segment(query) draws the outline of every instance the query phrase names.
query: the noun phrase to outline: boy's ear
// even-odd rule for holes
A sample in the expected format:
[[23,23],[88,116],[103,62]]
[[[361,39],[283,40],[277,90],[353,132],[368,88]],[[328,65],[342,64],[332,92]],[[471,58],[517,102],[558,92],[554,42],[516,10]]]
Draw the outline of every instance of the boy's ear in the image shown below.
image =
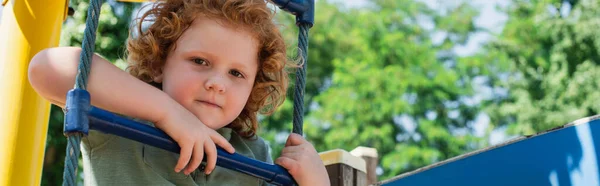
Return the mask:
[[162,83],[163,79],[163,74],[162,73],[159,75],[154,77],[153,80],[154,82],[158,83]]

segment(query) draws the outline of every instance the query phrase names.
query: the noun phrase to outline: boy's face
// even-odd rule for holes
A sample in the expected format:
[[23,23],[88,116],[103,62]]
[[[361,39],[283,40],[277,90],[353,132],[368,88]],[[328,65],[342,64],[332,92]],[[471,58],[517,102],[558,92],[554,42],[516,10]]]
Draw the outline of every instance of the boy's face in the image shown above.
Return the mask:
[[237,118],[244,107],[251,92],[258,68],[258,43],[247,31],[236,30],[212,20],[201,18],[197,18],[176,42],[176,48],[170,52],[166,60],[162,75],[154,80],[163,84],[162,90],[194,114],[206,125],[215,130],[224,127]]

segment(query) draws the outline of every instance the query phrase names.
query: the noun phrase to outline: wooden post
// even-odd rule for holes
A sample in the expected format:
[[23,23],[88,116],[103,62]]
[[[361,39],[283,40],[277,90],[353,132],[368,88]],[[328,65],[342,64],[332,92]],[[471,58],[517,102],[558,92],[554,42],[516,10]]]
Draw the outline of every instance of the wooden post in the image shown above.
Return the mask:
[[366,165],[364,160],[358,157],[351,155],[349,152],[339,149],[332,150],[320,153],[319,154],[323,162],[326,167],[330,180],[331,186],[367,186],[366,171]]
[[374,148],[364,147],[360,146],[349,152],[354,156],[359,157],[365,160],[366,164],[367,182],[368,186],[369,185],[377,183],[378,179],[377,178],[376,169],[378,165],[378,154],[376,149]]

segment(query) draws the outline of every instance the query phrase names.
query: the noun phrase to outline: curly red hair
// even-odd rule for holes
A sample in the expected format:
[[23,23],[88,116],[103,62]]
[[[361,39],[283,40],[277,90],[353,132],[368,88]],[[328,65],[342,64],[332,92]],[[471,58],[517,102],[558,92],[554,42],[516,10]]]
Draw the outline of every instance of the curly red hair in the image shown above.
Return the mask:
[[[250,138],[254,136],[258,129],[257,113],[269,115],[284,102],[287,88],[288,75],[285,69],[287,62],[285,44],[279,30],[272,20],[274,13],[264,0],[167,0],[165,1],[157,2],[137,20],[137,36],[130,36],[127,44],[128,60],[129,64],[128,70],[131,75],[160,88],[160,84],[153,83],[153,79],[162,73],[161,70],[165,63],[168,53],[174,49],[177,40],[196,18],[201,17],[218,20],[224,24],[245,30],[255,37],[259,43],[258,58],[259,65],[253,88],[245,106],[238,117],[227,126],[245,138]],[[151,23],[148,28],[143,28],[145,22]]]

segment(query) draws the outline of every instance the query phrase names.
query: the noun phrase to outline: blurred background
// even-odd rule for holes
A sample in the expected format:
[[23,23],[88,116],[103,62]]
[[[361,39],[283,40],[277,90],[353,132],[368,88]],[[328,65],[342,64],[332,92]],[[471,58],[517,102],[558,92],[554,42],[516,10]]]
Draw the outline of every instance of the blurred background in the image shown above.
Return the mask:
[[[358,146],[374,147],[379,154],[378,180],[384,180],[408,171],[492,145],[498,144],[517,136],[535,134],[599,112],[600,104],[594,104],[600,95],[600,58],[600,0],[594,0],[345,0],[316,0],[315,26],[310,30],[308,76],[306,94],[305,135],[320,152],[339,148],[349,151]],[[143,4],[110,1],[103,5],[95,51],[125,69],[125,42],[128,36],[128,28]],[[52,106],[42,180],[42,185],[59,185],[62,181],[63,164],[66,141],[62,133],[63,114],[60,108]],[[271,143],[273,157],[278,157],[292,126],[292,94],[288,94],[288,99],[278,111],[270,116],[260,116],[260,130],[258,134]],[[87,1],[71,0],[70,5],[76,12],[63,23],[61,46],[81,46]],[[293,16],[278,10],[277,20],[289,46],[289,59],[296,59],[297,28]]]

